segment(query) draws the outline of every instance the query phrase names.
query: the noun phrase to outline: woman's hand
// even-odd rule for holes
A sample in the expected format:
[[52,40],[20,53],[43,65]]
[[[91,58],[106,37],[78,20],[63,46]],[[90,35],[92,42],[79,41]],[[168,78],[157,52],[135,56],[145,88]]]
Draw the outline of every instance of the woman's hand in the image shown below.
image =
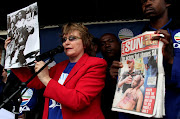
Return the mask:
[[[46,86],[47,86],[47,85],[51,79],[49,75],[48,67],[46,67],[37,75],[41,82]],[[36,73],[37,72],[45,65],[45,62],[41,61],[37,62],[38,61],[35,61],[36,65],[35,63],[35,69],[34,67]]]
[[6,39],[4,45],[5,51],[7,49],[7,45],[11,42],[11,37],[10,37]]

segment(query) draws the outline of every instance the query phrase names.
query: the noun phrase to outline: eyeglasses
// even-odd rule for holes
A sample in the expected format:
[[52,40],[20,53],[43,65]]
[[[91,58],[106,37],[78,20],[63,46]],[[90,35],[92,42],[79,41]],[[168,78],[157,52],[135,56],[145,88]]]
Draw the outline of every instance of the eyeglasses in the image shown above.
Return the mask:
[[63,39],[63,36],[61,40],[63,44],[64,42],[68,41],[66,40],[73,41],[77,39],[82,39],[80,37],[74,36],[69,36],[69,38],[65,37]]

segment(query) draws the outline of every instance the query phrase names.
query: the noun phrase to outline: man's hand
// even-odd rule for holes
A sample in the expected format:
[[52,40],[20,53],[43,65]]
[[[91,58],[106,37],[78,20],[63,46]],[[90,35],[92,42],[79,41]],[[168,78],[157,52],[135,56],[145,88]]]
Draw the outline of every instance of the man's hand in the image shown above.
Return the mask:
[[110,74],[113,79],[117,79],[118,73],[118,69],[123,67],[123,64],[121,62],[117,61],[113,61],[113,62],[110,68]]
[[163,42],[164,43],[162,49],[162,51],[164,58],[168,63],[173,64],[173,43],[171,37],[171,36],[168,32],[167,30],[160,29],[156,31],[155,30],[155,34],[163,34],[164,36],[165,37],[159,36],[152,37],[151,41],[152,40],[158,40]]
[[131,84],[132,80],[132,76],[130,75],[128,76],[124,79],[125,84],[126,83],[127,84]]

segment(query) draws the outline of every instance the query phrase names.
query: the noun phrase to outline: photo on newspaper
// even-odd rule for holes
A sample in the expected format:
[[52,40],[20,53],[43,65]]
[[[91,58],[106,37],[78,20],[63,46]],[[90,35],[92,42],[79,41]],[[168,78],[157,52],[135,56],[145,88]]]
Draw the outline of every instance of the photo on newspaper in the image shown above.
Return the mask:
[[39,55],[40,47],[39,32],[38,13],[38,9],[37,2],[36,2],[22,9],[16,11],[7,15],[7,30],[8,34],[7,37],[11,37],[11,41],[8,45],[6,51],[5,64],[5,68],[15,68],[27,66],[32,65],[36,55]]
[[155,40],[153,41],[149,39],[154,36],[158,36],[162,37],[162,34],[156,34],[152,31],[148,32],[145,32],[137,36],[122,42],[122,44],[121,49],[122,47],[121,56],[121,61],[123,64],[123,68],[119,68],[118,78],[118,82],[117,82],[115,94],[112,106],[112,110],[115,111],[129,113],[142,116],[149,117],[162,117],[164,113],[164,72],[162,64],[163,57],[162,54],[162,47],[163,43],[161,41]]

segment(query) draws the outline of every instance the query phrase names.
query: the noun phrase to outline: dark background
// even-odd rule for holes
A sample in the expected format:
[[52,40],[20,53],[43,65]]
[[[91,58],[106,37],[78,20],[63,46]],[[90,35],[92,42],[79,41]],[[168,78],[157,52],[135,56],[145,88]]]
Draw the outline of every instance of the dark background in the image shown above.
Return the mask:
[[[124,21],[129,20],[139,20],[143,19],[142,11],[141,7],[140,0],[3,0],[0,4],[0,31],[2,30],[6,31],[7,29],[7,14],[9,14],[23,8],[28,6],[33,3],[37,2],[38,6],[38,18],[40,28],[43,28],[45,26],[57,25],[61,26],[63,24],[67,22],[91,22],[107,22],[116,20],[120,20]],[[170,12],[171,16],[172,16],[179,19],[180,17],[180,10],[179,8],[180,4],[180,0],[171,0],[173,5],[170,8]],[[1,35],[0,38],[2,38],[0,41],[0,58],[1,56],[1,50],[3,49],[4,41],[7,37],[6,35]],[[49,41],[47,35],[49,35],[50,34],[44,33],[46,35],[41,35],[47,30],[45,29],[40,31],[41,39],[47,39],[47,41]],[[58,35],[53,33],[51,36],[51,40],[60,38],[55,37]],[[59,33],[59,29],[57,27],[56,32],[54,33]],[[46,49],[46,51],[50,50],[45,47],[41,48],[44,49]],[[50,46],[53,48],[56,46],[52,45]],[[49,30],[46,32],[51,33]],[[46,42],[41,42],[44,43]]]
[[[143,19],[141,8],[140,0],[12,0],[14,1],[7,0],[3,0],[5,1],[1,1],[0,6],[0,30],[6,30],[7,19],[7,14],[8,14],[23,8],[35,2],[39,3],[38,4],[39,16],[39,26],[41,27],[49,25],[60,25],[70,21],[79,22],[92,22],[105,21],[122,20],[126,20]],[[172,16],[179,17],[180,15],[180,10],[179,8],[180,4],[180,0],[172,0],[173,3],[176,3],[171,7],[171,11],[176,11],[171,13]]]

